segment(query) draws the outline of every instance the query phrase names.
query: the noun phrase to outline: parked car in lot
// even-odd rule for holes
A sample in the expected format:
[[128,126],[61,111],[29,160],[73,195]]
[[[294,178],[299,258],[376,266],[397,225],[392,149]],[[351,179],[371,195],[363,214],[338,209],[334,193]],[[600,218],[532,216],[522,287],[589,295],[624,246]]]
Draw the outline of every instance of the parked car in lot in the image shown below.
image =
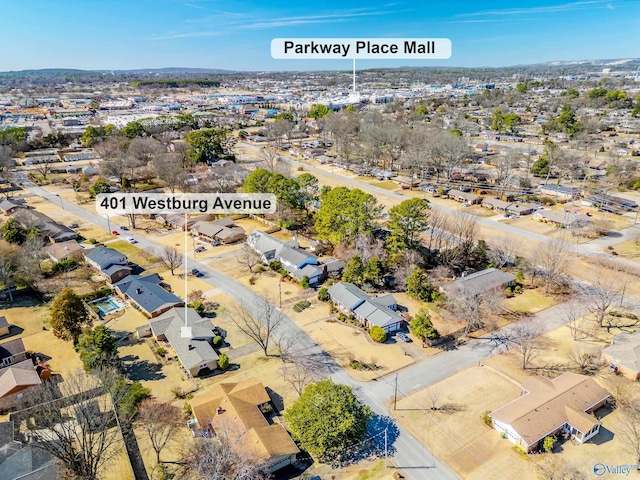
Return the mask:
[[121,234],[116,230],[113,230],[111,233],[114,235],[118,236],[119,235]]
[[213,240],[211,243],[212,246],[219,246],[220,244],[220,242],[216,240]]
[[126,237],[126,239],[129,243],[133,244],[137,243],[137,239],[136,241],[133,237],[128,236],[130,237]]
[[199,246],[201,247],[197,247],[194,251],[196,253],[200,253],[206,251],[206,248],[203,246]]
[[70,225],[69,223],[69,228],[77,228],[80,226],[76,223],[71,223]]
[[191,273],[197,277],[202,277],[205,275],[202,272],[195,268],[193,269],[192,269]]
[[399,339],[406,343],[408,343],[412,341],[406,334],[402,332],[398,332],[396,335]]

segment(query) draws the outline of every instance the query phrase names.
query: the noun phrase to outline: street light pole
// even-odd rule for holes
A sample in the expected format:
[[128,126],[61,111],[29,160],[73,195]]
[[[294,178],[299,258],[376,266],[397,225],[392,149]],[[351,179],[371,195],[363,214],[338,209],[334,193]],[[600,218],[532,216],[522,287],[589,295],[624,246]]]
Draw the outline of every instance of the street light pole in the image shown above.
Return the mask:
[[59,194],[57,194],[55,195],[59,198],[61,206],[62,209],[65,210],[62,198]]

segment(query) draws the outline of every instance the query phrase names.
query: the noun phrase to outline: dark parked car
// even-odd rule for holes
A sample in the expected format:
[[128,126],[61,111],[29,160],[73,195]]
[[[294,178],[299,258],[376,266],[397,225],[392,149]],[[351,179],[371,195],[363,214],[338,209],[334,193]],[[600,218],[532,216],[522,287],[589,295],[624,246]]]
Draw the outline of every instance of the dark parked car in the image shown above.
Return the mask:
[[206,248],[202,246],[201,246],[199,248],[198,246],[195,250],[194,249],[195,253],[200,253],[206,251]]
[[202,277],[205,275],[202,272],[195,268],[193,269],[192,269],[191,273],[197,277]]

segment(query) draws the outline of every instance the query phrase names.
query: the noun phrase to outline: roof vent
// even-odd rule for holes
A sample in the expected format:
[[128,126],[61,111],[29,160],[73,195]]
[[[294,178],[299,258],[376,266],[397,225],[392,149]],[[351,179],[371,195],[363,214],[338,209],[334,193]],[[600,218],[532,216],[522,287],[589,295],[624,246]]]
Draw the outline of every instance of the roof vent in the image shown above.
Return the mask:
[[194,348],[193,344],[190,343],[188,346],[189,351],[190,350],[193,350],[195,347]]
[[136,288],[136,292],[137,294],[141,294],[142,293],[142,289],[140,288]]

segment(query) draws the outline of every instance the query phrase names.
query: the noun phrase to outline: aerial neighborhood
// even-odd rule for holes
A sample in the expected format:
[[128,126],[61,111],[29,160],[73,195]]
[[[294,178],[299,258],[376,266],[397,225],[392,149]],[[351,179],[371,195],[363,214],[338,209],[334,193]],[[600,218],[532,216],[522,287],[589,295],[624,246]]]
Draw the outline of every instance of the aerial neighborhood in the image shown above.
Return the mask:
[[[0,451],[0,478],[165,479],[490,479],[580,479],[640,464],[640,226],[640,96],[638,59],[530,65],[522,68],[400,68],[365,70],[352,79],[343,72],[121,71],[41,71],[0,73]],[[273,194],[278,201],[275,214],[98,213],[96,197],[123,194]]]

